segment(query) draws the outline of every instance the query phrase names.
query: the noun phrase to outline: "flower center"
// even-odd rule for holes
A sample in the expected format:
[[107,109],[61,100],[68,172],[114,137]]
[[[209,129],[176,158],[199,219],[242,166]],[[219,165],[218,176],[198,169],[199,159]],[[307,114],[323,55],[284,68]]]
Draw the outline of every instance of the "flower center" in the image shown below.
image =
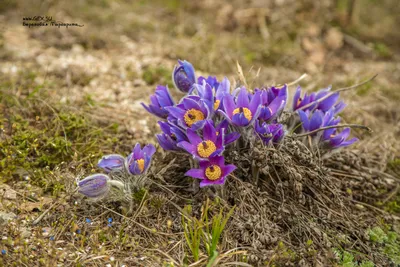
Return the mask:
[[205,176],[210,180],[214,181],[220,179],[222,172],[220,167],[216,165],[212,165],[208,167],[207,167],[205,171]]
[[185,113],[184,118],[185,123],[190,127],[196,122],[199,121],[204,120],[205,117],[204,114],[200,111],[196,109],[190,109]]
[[271,133],[266,133],[262,135],[264,136],[262,137],[269,138],[270,138],[274,135]]
[[144,170],[144,159],[139,159],[137,160],[136,161],[138,165],[138,167],[142,173]]
[[169,136],[175,141],[177,141],[177,138],[175,134],[173,133]]
[[198,144],[197,149],[198,154],[203,158],[207,158],[213,153],[216,151],[216,146],[211,140],[207,140]]
[[297,107],[301,104],[302,100],[302,98],[300,98],[297,100],[296,107]]
[[214,110],[217,110],[220,104],[220,100],[215,100],[214,105]]
[[237,108],[233,111],[233,115],[240,113],[243,113],[246,119],[249,121],[252,119],[252,115],[251,111],[248,108],[242,107],[238,108]]

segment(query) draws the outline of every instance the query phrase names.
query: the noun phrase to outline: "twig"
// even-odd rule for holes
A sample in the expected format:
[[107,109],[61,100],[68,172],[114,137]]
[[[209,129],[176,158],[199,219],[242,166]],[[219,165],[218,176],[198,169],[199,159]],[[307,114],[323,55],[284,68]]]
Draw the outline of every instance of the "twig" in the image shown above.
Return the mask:
[[391,216],[395,219],[398,220],[400,220],[400,217],[397,216],[393,214],[391,214],[386,211],[372,205],[362,202],[352,199],[350,200],[353,202],[359,204],[363,206],[365,206],[375,210],[381,213],[390,215]]
[[396,187],[389,195],[389,196],[382,201],[382,204],[384,204],[388,201],[394,196],[397,194],[400,188],[399,184],[398,183]]
[[60,204],[59,202],[55,202],[36,219],[32,222],[32,225],[35,225],[39,223],[49,211],[55,207],[55,206]]
[[[39,223],[44,217],[48,212],[56,206],[60,205],[61,204],[60,201],[57,201],[54,203],[46,210],[36,219],[32,222],[32,225],[35,225]],[[72,192],[71,193],[71,194],[65,196],[60,200],[63,200],[67,198],[65,197],[70,197],[79,190],[78,189],[78,188]]]
[[320,131],[333,128],[345,128],[343,127],[359,128],[365,130],[369,131],[367,132],[372,132],[372,129],[366,126],[355,124],[341,124],[339,125],[334,125],[322,127],[318,129],[308,132],[301,134],[294,135],[293,137],[297,138],[299,137],[303,137],[309,135],[311,135]]
[[287,86],[290,86],[296,84],[308,76],[305,72],[304,74],[302,74],[299,78],[294,81],[287,84]]
[[367,83],[376,78],[378,74],[375,74],[375,75],[365,81],[358,84],[353,85],[348,87],[340,88],[332,91],[323,97],[315,101],[311,102],[310,103],[299,108],[298,110],[303,110],[317,103],[319,103],[323,101],[331,96],[336,93],[339,92],[352,89],[358,87]]

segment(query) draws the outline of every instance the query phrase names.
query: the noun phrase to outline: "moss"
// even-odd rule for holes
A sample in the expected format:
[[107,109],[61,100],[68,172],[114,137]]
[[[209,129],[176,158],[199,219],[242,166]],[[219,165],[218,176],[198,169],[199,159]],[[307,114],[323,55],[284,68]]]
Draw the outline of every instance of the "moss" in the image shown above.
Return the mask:
[[[17,181],[29,176],[33,184],[38,185],[53,194],[58,194],[64,190],[64,182],[62,177],[53,173],[56,168],[63,169],[67,166],[88,167],[92,168],[102,153],[102,148],[115,147],[118,140],[114,135],[116,131],[115,125],[108,127],[98,125],[83,114],[78,114],[64,106],[52,105],[40,99],[51,99],[46,95],[47,91],[38,87],[31,91],[25,92],[17,97],[8,93],[8,86],[0,86],[0,107],[2,108],[0,116],[0,128],[1,132],[0,147],[0,178],[2,182]],[[88,98],[81,108],[91,109],[87,104],[94,104]],[[33,75],[29,74],[30,79],[34,79]]]
[[371,242],[379,245],[379,248],[383,254],[385,254],[395,265],[400,265],[400,240],[398,234],[394,231],[389,230],[389,226],[385,225],[383,228],[379,226],[374,227],[368,230],[368,234]]

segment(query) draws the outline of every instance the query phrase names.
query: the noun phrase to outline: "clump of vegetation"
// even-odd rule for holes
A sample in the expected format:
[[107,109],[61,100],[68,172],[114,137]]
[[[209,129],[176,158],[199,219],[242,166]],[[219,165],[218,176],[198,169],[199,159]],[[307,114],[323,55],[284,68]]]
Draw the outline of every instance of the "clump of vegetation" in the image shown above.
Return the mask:
[[371,242],[372,242],[378,245],[380,250],[396,265],[400,265],[400,240],[398,235],[395,231],[391,231],[387,229],[383,229],[378,226],[368,230],[368,234]]
[[374,263],[368,260],[358,261],[355,258],[354,254],[351,252],[339,249],[334,249],[333,252],[338,261],[338,264],[342,267],[374,267],[375,265]]

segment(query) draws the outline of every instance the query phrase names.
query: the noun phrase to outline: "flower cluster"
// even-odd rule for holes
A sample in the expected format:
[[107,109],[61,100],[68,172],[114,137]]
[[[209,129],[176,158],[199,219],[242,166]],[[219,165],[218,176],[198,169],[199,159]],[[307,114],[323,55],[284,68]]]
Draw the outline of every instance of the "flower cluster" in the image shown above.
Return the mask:
[[[151,163],[152,157],[156,150],[154,146],[150,144],[145,146],[142,150],[138,142],[131,153],[126,158],[118,154],[112,154],[103,156],[98,163],[98,167],[102,168],[107,174],[98,173],[89,176],[81,180],[77,181],[78,188],[78,192],[90,198],[99,199],[103,198],[107,196],[112,186],[116,187],[123,192],[130,191],[130,185],[140,186],[138,182],[143,180],[142,178],[146,173]],[[117,178],[119,179],[112,179],[112,177]]]
[[312,93],[309,95],[305,94],[303,98],[301,98],[301,88],[299,86],[293,100],[293,110],[298,113],[303,131],[309,132],[316,144],[323,149],[333,149],[348,146],[359,140],[357,138],[347,139],[350,133],[350,128],[345,128],[339,133],[337,127],[341,119],[337,114],[344,109],[346,105],[343,101],[338,102],[339,93],[335,92],[330,92],[330,88],[324,89],[316,93]]
[[294,124],[289,127],[281,122],[280,117],[285,108],[288,101],[288,85],[257,88],[251,92],[246,88],[242,86],[231,88],[230,81],[226,78],[219,82],[214,76],[196,78],[195,69],[189,62],[179,60],[172,73],[172,78],[175,88],[185,94],[179,102],[175,103],[168,88],[163,86],[158,86],[154,95],[150,97],[150,105],[142,104],[147,111],[161,119],[158,123],[162,132],[156,136],[161,147],[165,150],[188,153],[198,165],[186,172],[186,176],[201,179],[200,186],[224,184],[226,177],[237,168],[232,164],[225,164],[224,152],[229,149],[228,145],[240,139],[236,144],[236,148],[242,148],[239,144],[248,144],[258,139],[266,146],[277,146],[282,143],[285,136],[289,130],[299,133],[300,128],[305,133],[309,133],[315,140],[314,144],[330,149],[342,147],[354,143],[357,139],[346,140],[351,130],[347,127],[339,133],[336,127],[340,121],[340,117],[335,117],[346,105],[342,102],[338,102],[339,93],[331,92],[330,88],[314,93],[306,94],[301,98],[301,87],[297,89],[293,99],[293,105],[292,114],[297,114]]

